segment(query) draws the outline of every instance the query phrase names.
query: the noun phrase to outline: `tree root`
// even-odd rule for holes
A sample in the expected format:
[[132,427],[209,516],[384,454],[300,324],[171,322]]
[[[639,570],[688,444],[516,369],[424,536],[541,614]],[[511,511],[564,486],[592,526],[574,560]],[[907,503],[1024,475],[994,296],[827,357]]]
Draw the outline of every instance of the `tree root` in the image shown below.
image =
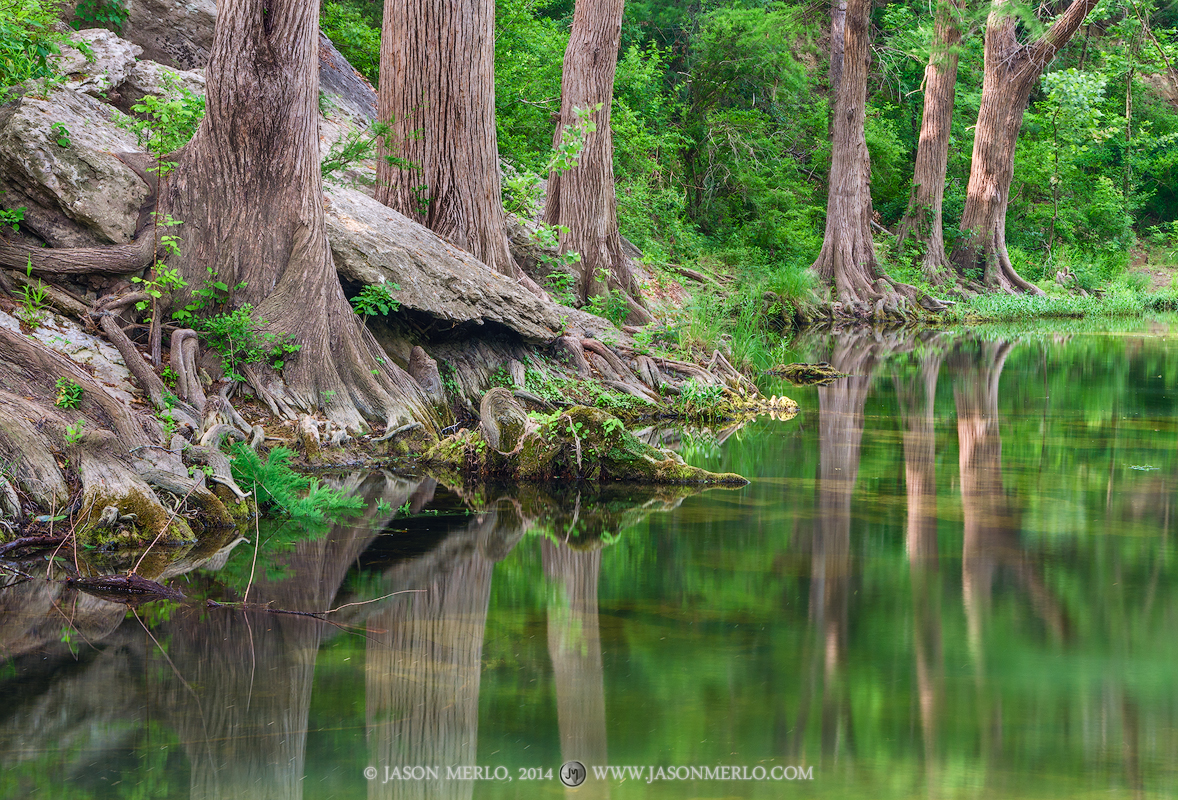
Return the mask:
[[229,460],[225,455],[214,449],[199,445],[190,445],[184,449],[185,463],[191,466],[206,466],[212,469],[210,479],[227,487],[239,502],[249,497],[249,493],[243,491],[233,479]]
[[195,409],[204,409],[206,397],[197,372],[196,359],[199,347],[196,330],[188,329],[180,329],[173,332],[170,344],[170,364],[177,377],[177,392],[180,399],[191,404]]
[[154,259],[155,251],[154,235],[142,235],[131,243],[101,247],[71,248],[51,248],[31,247],[0,240],[0,266],[39,274],[60,275],[112,274],[119,275],[137,272],[149,266]]

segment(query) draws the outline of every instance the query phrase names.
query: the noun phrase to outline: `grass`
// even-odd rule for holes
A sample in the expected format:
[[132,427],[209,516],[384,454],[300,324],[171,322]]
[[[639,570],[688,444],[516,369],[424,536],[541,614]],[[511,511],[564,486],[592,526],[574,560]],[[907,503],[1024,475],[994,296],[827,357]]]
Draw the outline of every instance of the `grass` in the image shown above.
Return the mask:
[[1086,297],[1070,294],[1027,295],[987,294],[976,296],[951,308],[946,314],[946,321],[960,323],[981,321],[992,322],[1013,322],[1022,320],[1097,317],[1130,317],[1158,311],[1178,310],[1178,288],[1174,287],[1154,293],[1147,292],[1138,280],[1129,275],[1123,275],[1107,284],[1103,296],[1090,295]]

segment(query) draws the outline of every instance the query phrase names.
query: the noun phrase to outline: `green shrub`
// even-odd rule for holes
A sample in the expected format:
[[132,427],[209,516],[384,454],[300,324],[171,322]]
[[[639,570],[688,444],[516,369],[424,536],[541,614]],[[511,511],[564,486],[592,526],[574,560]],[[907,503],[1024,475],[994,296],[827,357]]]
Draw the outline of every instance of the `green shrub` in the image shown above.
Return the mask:
[[15,0],[10,4],[6,5],[0,15],[0,101],[7,95],[6,88],[27,80],[53,77],[54,71],[50,58],[60,53],[60,46],[65,40],[64,36],[53,29],[58,17],[53,4],[39,0]]

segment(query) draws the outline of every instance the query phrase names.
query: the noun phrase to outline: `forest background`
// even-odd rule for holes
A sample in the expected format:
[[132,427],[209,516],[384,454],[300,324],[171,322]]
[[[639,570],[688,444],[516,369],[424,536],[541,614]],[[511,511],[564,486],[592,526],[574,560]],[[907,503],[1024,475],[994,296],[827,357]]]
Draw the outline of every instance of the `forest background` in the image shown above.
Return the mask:
[[[740,277],[751,302],[767,290],[786,298],[803,296],[814,282],[808,269],[821,249],[830,161],[829,4],[750,0],[683,4],[672,0],[630,0],[625,11],[612,112],[619,220],[623,234],[641,248],[649,265],[693,263]],[[1022,277],[1052,289],[1057,272],[1071,276],[1071,289],[1091,291],[1116,280],[1140,291],[1148,278],[1126,272],[1131,261],[1172,261],[1178,238],[1178,89],[1166,75],[1178,55],[1178,3],[1159,8],[1148,0],[1102,0],[1036,84],[1019,139],[1006,233],[1012,262]],[[897,251],[891,235],[908,205],[923,102],[922,81],[932,45],[935,8],[924,2],[876,3],[872,11],[872,48],[866,123],[878,251],[890,278],[921,285],[917,253]],[[572,0],[500,0],[496,18],[496,106],[500,156],[519,171],[504,182],[508,211],[526,211],[550,150],[554,113],[559,110],[561,67],[573,5]],[[946,250],[952,251],[963,208],[982,82],[985,4],[972,4],[963,11],[959,71],[944,203]],[[371,0],[345,0],[322,5],[322,30],[376,84],[382,4]],[[1068,4],[1045,2],[1020,9],[1020,39],[1032,38]]]
[[[641,248],[647,266],[690,265],[736,277],[742,290],[728,295],[728,304],[755,306],[767,290],[785,299],[806,297],[816,282],[809,268],[821,248],[830,164],[829,4],[755,0],[682,4],[672,0],[633,0],[626,4],[611,118],[621,233]],[[1148,277],[1126,271],[1130,264],[1174,262],[1178,249],[1178,89],[1172,64],[1178,60],[1178,4],[1158,5],[1151,0],[1102,0],[1035,85],[1018,142],[1006,231],[1011,261],[1020,275],[1048,290],[1061,291],[1060,273],[1073,293],[1117,284],[1135,292],[1147,288]],[[936,8],[926,2],[874,3],[866,127],[877,250],[889,278],[927,288],[912,247],[900,252],[892,235],[909,202]],[[499,154],[509,168],[504,184],[505,208],[525,216],[533,212],[551,152],[553,120],[560,107],[561,68],[573,7],[573,0],[502,0],[496,4],[495,82]],[[962,36],[944,201],[946,251],[953,251],[963,209],[982,82],[985,4],[972,3],[959,12]],[[25,0],[0,22],[0,83],[8,85],[45,70],[57,8]],[[321,29],[374,85],[378,84],[381,0],[330,0],[321,6]],[[1020,39],[1034,38],[1067,2],[1019,8]],[[84,0],[73,13],[87,23],[119,27],[118,4]],[[724,302],[713,295],[696,302]]]

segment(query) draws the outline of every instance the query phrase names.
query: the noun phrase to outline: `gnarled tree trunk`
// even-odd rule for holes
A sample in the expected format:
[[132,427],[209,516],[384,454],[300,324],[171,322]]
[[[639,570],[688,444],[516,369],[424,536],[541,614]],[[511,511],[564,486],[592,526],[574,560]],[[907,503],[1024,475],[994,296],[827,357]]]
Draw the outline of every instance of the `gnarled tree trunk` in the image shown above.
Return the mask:
[[[839,298],[846,301],[864,300],[881,294],[874,284],[881,278],[871,235],[872,203],[870,193],[870,165],[865,136],[865,109],[869,51],[869,0],[847,0],[845,13],[842,69],[841,76],[836,76],[832,59],[832,85],[837,80],[832,126],[832,156],[829,180],[826,230],[822,250],[812,268],[824,282],[832,283]],[[836,0],[836,9],[843,4]]]
[[976,129],[966,203],[961,222],[962,240],[950,258],[959,271],[982,267],[984,284],[1003,291],[1043,293],[1019,276],[1010,261],[1005,240],[1005,221],[1014,166],[1015,147],[1031,89],[1055,54],[1074,34],[1098,0],[1074,0],[1039,39],[1029,44],[1019,44],[1016,34],[1018,20],[1011,0],[994,0],[987,23],[983,88]]
[[630,299],[632,321],[649,321],[650,315],[638,304],[639,288],[622,248],[617,219],[610,117],[624,0],[576,0],[569,43],[563,61],[560,117],[554,135],[554,147],[560,144],[565,128],[578,124],[577,110],[588,111],[596,129],[586,134],[578,165],[562,173],[555,170],[549,177],[544,222],[564,227],[560,235],[561,252],[575,251],[580,255],[577,295],[580,301],[606,294],[612,289],[624,291]]
[[494,0],[450,0],[441,3],[424,0],[385,0],[381,43],[378,118],[393,128],[383,142],[382,156],[396,157],[397,163],[381,157],[377,163],[377,199],[424,225],[500,273],[520,280],[539,291],[517,266],[509,251],[502,201],[495,119],[494,53]]
[[259,364],[250,381],[277,409],[290,416],[295,408],[307,411],[324,410],[333,421],[356,430],[372,419],[394,427],[414,419],[432,423],[427,401],[415,383],[389,359],[353,313],[336,276],[326,234],[318,142],[318,7],[295,0],[224,0],[219,4],[215,36],[207,72],[206,116],[192,141],[181,151],[175,173],[161,199],[162,210],[184,223],[181,229],[181,271],[191,290],[203,286],[210,276],[232,288],[230,306],[251,305],[268,332],[290,334],[301,348],[287,360],[281,375]]
[[902,246],[909,238],[923,249],[921,260],[923,275],[933,284],[943,283],[941,269],[949,264],[944,245],[942,210],[958,62],[958,44],[962,36],[957,20],[962,0],[941,0],[937,7],[933,47],[925,73],[924,107],[914,170],[912,193],[908,208],[898,230],[897,243]]

